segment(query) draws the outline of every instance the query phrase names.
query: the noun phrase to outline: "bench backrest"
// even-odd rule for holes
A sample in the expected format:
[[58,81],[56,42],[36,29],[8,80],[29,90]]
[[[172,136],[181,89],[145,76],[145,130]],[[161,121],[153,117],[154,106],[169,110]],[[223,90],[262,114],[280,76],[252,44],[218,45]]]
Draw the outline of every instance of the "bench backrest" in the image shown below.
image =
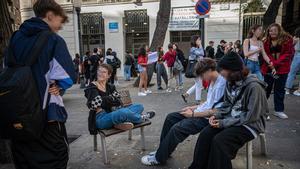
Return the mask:
[[121,96],[121,100],[124,105],[128,105],[132,104],[132,100],[130,94],[131,93],[127,90],[122,90],[124,91],[119,91],[119,92]]

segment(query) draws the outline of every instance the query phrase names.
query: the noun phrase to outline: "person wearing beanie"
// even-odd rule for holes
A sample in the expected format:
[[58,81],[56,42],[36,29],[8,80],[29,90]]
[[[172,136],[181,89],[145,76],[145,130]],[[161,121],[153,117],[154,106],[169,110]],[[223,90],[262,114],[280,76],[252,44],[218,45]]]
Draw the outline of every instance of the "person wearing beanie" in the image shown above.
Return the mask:
[[243,64],[243,63],[237,53],[231,52],[227,54],[220,60],[219,65],[220,73],[227,81],[225,88],[223,104],[218,108],[215,111],[209,118],[209,125],[202,130],[198,138],[195,149],[193,162],[188,169],[232,169],[231,159],[234,159],[239,149],[244,146],[244,144],[257,137],[257,135],[265,131],[265,125],[266,113],[268,113],[268,106],[265,88],[266,86],[264,82],[258,79],[256,75],[250,74],[248,69]]
[[235,71],[239,71],[243,70],[244,64],[240,56],[235,52],[230,52],[226,54],[225,55],[221,60],[220,60],[218,64],[219,68],[221,67],[225,69]]

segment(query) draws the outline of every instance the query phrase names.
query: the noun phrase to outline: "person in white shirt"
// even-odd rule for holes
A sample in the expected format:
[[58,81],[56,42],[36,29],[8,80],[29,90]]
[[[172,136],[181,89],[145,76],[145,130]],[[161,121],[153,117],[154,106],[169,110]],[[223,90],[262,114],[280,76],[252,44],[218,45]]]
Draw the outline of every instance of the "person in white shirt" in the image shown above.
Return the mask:
[[209,124],[208,118],[215,112],[215,108],[218,108],[221,104],[226,84],[226,80],[217,72],[217,65],[215,61],[209,58],[204,58],[197,63],[195,67],[196,72],[195,72],[197,76],[203,79],[211,82],[208,90],[207,99],[203,104],[183,108],[181,111],[168,114],[164,123],[161,135],[159,148],[155,151],[150,153],[142,158],[141,161],[144,165],[152,166],[154,165],[165,164],[168,159],[179,143],[183,142],[189,135],[194,135],[199,133],[204,128]]

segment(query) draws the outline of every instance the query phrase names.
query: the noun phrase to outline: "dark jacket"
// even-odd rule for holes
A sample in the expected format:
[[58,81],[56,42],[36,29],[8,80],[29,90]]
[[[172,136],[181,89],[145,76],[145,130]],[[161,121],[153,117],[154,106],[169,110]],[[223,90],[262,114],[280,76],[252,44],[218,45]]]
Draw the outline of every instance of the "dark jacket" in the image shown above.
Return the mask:
[[223,47],[220,45],[218,45],[217,50],[215,57],[218,61],[219,60],[224,56],[224,47]]
[[227,128],[233,126],[240,126],[245,125],[249,127],[258,133],[264,133],[266,124],[265,121],[266,112],[267,114],[269,112],[265,89],[266,86],[264,82],[257,79],[256,75],[248,75],[248,77],[243,81],[241,83],[237,88],[237,94],[234,96],[232,92],[233,88],[227,81],[224,97],[224,102],[218,110],[216,114],[216,118],[220,120],[220,128]]
[[206,54],[206,58],[207,57],[214,59],[215,58],[214,54],[215,56],[214,48],[211,46],[207,46],[205,50]]
[[107,82],[106,88],[106,92],[101,91],[92,83],[84,90],[85,94],[86,99],[87,97],[87,104],[86,102],[87,107],[91,110],[89,112],[88,123],[90,134],[94,135],[97,134],[96,123],[96,109],[99,108],[103,109],[104,111],[108,113],[112,112],[114,108],[122,106],[122,103],[120,93],[116,90],[115,86],[108,83]]
[[[39,92],[40,98],[40,103],[46,103],[46,99],[48,94],[48,88],[50,83],[54,82],[59,85],[59,87],[65,90],[72,86],[74,80],[76,82],[76,77],[73,63],[66,44],[62,37],[55,33],[49,35],[48,42],[40,54],[36,63],[31,66],[34,78],[35,78]],[[19,31],[17,31],[11,40],[13,47],[14,55],[16,58],[17,62],[24,62],[30,56],[31,50],[34,45],[39,33],[43,31],[50,31],[48,24],[41,19],[36,17],[25,21],[20,27]],[[67,113],[63,105],[61,98],[56,98],[51,100],[48,105],[44,105],[43,108],[48,108],[48,120],[53,120],[63,122],[65,122],[67,118]],[[50,96],[53,97],[61,97],[59,96]],[[7,65],[6,61],[4,65]]]

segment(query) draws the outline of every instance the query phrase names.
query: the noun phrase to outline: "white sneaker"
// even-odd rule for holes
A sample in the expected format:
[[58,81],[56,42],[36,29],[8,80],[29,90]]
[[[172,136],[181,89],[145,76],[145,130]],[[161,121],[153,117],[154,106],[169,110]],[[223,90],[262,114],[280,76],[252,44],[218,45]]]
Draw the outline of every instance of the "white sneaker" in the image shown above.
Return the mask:
[[285,94],[288,95],[290,94],[290,89],[285,89]]
[[177,89],[182,90],[183,88],[183,86],[179,86],[179,88]]
[[289,117],[283,112],[275,112],[272,114],[282,119],[286,119]]
[[300,96],[300,91],[298,90],[297,90],[293,92],[293,95],[298,96]]
[[151,94],[152,92],[152,91],[148,89],[148,90],[145,91],[146,94]]
[[147,96],[147,94],[143,92],[138,92],[138,96]]
[[171,93],[173,91],[171,90],[173,89],[169,88],[165,91]]
[[155,156],[151,155],[153,156],[149,155],[145,155],[147,156],[143,156],[141,160],[142,164],[149,166],[159,165],[159,163],[156,159]]

